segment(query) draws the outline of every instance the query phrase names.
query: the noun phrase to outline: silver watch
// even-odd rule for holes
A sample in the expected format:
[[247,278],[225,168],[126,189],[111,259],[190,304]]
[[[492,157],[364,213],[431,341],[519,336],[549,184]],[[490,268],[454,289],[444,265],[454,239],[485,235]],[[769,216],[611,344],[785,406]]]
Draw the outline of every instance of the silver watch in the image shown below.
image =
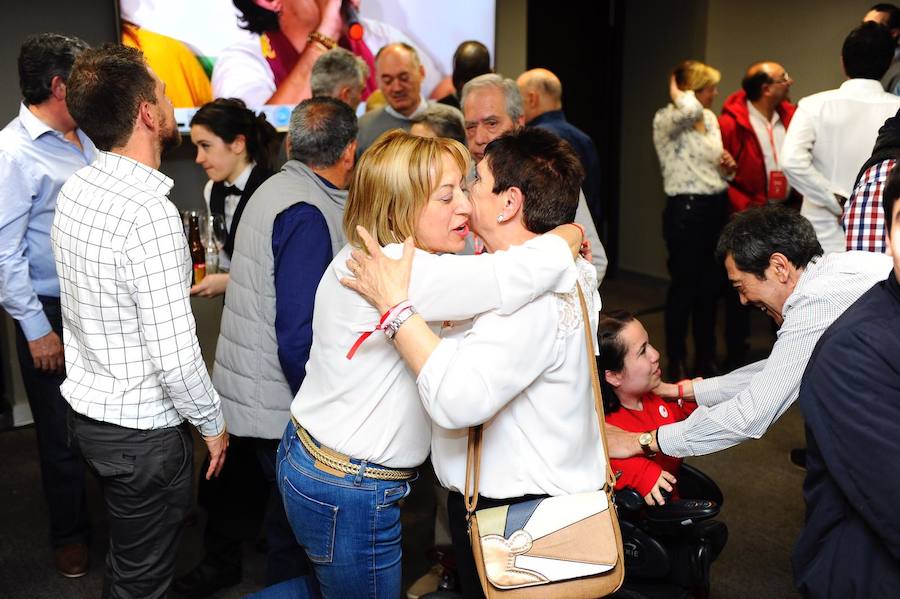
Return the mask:
[[402,325],[412,316],[417,313],[416,309],[411,305],[402,310],[399,315],[395,318],[385,327],[384,331],[385,335],[389,341],[393,341],[395,336]]

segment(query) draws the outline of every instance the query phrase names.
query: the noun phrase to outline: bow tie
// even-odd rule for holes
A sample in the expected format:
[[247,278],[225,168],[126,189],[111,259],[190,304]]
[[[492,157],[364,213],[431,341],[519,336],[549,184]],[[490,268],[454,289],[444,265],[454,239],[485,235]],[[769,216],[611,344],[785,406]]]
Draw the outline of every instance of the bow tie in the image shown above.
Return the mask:
[[241,195],[243,190],[238,187],[226,184],[224,184],[223,189],[225,195]]

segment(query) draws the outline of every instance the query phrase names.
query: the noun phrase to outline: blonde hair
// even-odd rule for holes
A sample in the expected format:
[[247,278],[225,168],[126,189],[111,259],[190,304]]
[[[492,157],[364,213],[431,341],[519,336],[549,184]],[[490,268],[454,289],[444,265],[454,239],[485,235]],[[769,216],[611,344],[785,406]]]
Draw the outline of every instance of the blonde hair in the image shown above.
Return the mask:
[[362,155],[356,167],[350,186],[344,213],[343,228],[347,241],[357,247],[365,247],[356,230],[357,224],[365,227],[382,246],[392,243],[401,243],[411,235],[419,248],[429,250],[420,244],[416,236],[416,225],[422,210],[439,183],[442,175],[442,156],[448,156],[455,162],[464,177],[471,167],[468,151],[460,142],[446,138],[424,138],[411,135],[397,128],[380,136]]
[[684,91],[696,91],[710,86],[717,85],[721,79],[720,71],[700,61],[686,60],[677,65],[673,72],[678,88]]

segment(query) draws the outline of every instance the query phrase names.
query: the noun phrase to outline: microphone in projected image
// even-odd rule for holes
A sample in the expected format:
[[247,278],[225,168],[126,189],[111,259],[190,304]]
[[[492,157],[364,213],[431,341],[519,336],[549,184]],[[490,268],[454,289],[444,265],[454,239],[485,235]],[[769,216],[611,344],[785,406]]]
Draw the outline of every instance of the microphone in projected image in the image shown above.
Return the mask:
[[360,21],[358,13],[351,0],[343,0],[342,3],[341,11],[345,24],[347,35],[350,40],[357,41],[363,40],[364,28]]

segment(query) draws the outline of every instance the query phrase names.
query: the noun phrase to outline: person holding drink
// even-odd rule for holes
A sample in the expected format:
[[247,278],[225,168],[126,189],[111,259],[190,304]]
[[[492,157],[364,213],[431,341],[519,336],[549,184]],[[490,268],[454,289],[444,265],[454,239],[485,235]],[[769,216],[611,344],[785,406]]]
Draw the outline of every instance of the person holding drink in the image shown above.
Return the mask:
[[[223,295],[228,282],[228,270],[236,232],[244,207],[257,188],[274,173],[272,163],[277,151],[277,132],[262,114],[258,115],[238,99],[220,98],[201,107],[191,120],[191,139],[197,150],[196,162],[204,168],[209,178],[204,190],[204,199],[212,223],[224,221],[224,237],[218,259],[218,273],[207,272],[205,277],[197,277],[195,268],[195,280],[190,294],[209,298]],[[197,238],[200,250],[195,259],[193,244],[191,248],[194,264],[206,252],[200,237],[202,229],[198,229]],[[213,243],[214,230],[208,230],[207,246]],[[189,230],[189,244],[194,239]]]

